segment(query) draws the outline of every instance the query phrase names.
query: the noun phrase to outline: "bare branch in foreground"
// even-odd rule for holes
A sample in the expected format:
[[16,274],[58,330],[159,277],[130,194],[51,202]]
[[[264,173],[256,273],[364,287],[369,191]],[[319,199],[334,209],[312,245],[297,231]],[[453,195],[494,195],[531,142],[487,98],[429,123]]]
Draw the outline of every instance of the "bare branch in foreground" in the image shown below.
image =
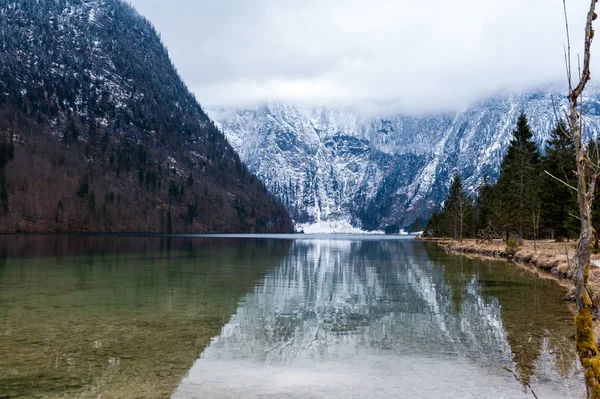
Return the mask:
[[565,60],[567,76],[568,81],[569,93],[572,92],[572,82],[571,59],[571,52],[570,33],[569,28],[567,11],[566,4],[566,0],[563,0],[563,5],[565,21],[566,29],[567,43],[567,47],[565,50]]
[[502,367],[502,368],[507,371],[511,373],[517,381],[526,386],[531,392],[533,396],[537,399],[539,399],[538,397],[533,390],[528,382],[524,381],[516,375],[516,373],[507,367],[505,366]]
[[579,191],[575,187],[562,180],[561,179],[554,176],[550,173],[548,171],[544,170],[545,173],[552,178],[563,184],[576,192]]

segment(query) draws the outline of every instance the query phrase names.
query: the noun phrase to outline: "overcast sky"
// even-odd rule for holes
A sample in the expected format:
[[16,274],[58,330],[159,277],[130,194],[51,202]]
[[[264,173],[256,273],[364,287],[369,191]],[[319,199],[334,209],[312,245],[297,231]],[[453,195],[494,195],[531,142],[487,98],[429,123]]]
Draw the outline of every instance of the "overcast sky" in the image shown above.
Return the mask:
[[[131,0],[132,4],[156,26],[169,50],[170,54],[182,77],[204,106],[247,106],[270,100],[287,100],[305,104],[339,103],[380,108],[388,112],[428,112],[463,109],[469,103],[504,90],[518,91],[545,84],[565,81],[563,46],[566,42],[562,0],[244,0]],[[589,0],[568,0],[574,55],[580,48]],[[600,80],[600,56],[593,59],[592,72],[596,69]]]

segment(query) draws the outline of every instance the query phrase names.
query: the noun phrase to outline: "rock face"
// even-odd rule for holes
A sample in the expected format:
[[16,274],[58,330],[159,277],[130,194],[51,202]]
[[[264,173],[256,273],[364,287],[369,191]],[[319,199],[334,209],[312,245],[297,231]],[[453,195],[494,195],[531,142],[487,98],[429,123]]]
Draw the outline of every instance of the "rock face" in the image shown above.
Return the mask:
[[247,169],[220,131],[215,127],[177,73],[159,36],[150,23],[122,0],[21,0],[16,2],[0,1],[0,142],[14,147],[14,158],[1,173],[2,231],[106,231],[148,232],[290,232],[293,226],[284,208]]
[[[559,90],[548,89],[533,93],[493,98],[473,105],[463,112],[418,117],[398,115],[385,118],[365,116],[355,109],[340,107],[303,108],[284,103],[270,103],[250,109],[214,109],[209,111],[241,158],[285,204],[297,224],[311,224],[326,221],[343,221],[366,230],[382,229],[387,225],[398,224],[406,227],[420,217],[427,217],[433,209],[441,205],[447,194],[452,173],[456,171],[462,174],[468,188],[474,192],[486,176],[494,180],[520,111],[526,112],[538,143],[543,143],[554,125],[564,99]],[[595,137],[600,130],[600,89],[593,89],[585,99],[584,112],[589,135]]]

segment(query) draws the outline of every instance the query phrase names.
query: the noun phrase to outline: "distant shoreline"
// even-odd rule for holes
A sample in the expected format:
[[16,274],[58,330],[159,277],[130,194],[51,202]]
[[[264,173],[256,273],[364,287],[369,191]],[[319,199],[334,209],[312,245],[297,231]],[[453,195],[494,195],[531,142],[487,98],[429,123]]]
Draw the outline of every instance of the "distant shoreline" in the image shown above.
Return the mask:
[[275,234],[263,233],[201,233],[197,234],[187,233],[176,234],[156,233],[137,233],[133,232],[121,233],[76,232],[72,233],[66,232],[1,232],[0,236],[31,236],[78,237],[116,237],[139,238],[229,238],[252,239],[276,239],[299,240],[305,240],[325,238],[328,239],[350,239],[373,240],[404,241],[413,240],[416,236],[408,235],[363,234],[345,233],[316,233],[312,234],[294,233],[279,233]]

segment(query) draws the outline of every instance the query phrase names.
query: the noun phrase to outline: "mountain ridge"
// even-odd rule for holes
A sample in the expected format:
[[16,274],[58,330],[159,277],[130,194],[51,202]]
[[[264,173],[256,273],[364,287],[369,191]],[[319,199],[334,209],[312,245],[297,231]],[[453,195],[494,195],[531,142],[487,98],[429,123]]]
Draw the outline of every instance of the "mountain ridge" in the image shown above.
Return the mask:
[[[553,85],[541,91],[503,96],[499,95],[475,103],[462,112],[431,114],[422,117],[397,115],[384,118],[365,115],[350,107],[298,107],[290,103],[273,102],[246,109],[207,109],[209,114],[221,128],[232,145],[249,167],[286,206],[296,223],[304,226],[326,221],[343,221],[365,230],[382,230],[388,225],[397,224],[408,228],[417,218],[425,218],[435,209],[441,206],[446,196],[452,174],[456,171],[463,175],[466,187],[474,194],[486,175],[494,181],[519,113],[523,111],[528,115],[537,142],[542,144],[549,135],[565,98]],[[596,137],[600,132],[600,88],[592,88],[584,98],[584,113],[589,137]]]
[[30,0],[0,2],[0,133],[3,141],[14,145],[14,159],[4,167],[1,185],[3,211],[0,217],[2,231],[141,232],[291,232],[293,227],[285,210],[246,167],[207,115],[179,76],[158,34],[150,22],[122,0],[56,0],[45,2]]

